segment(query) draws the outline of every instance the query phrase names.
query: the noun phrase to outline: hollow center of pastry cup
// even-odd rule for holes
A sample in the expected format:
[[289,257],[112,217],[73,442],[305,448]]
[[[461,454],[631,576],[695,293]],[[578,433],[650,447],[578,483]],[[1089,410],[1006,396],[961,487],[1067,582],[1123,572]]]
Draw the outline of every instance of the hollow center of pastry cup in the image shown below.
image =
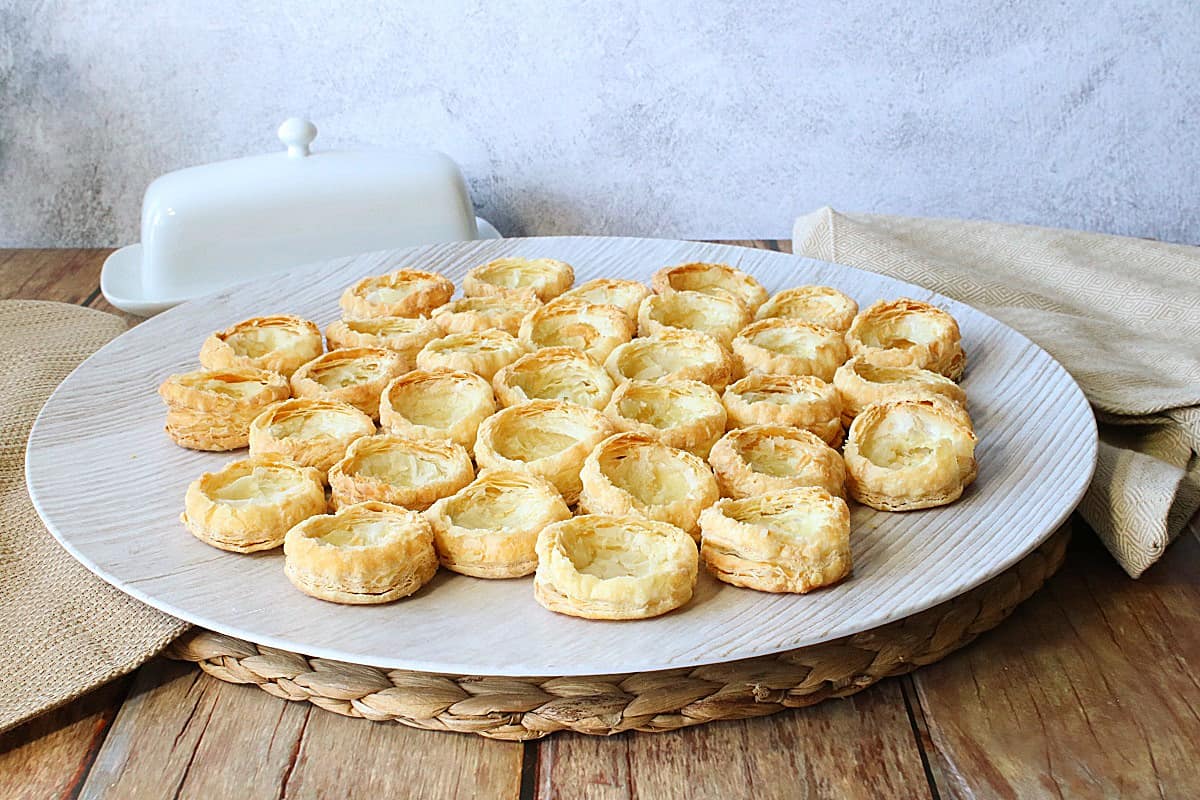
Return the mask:
[[863,434],[859,442],[859,453],[878,466],[895,469],[916,466],[945,453],[954,451],[947,427],[908,411],[897,409]]
[[742,398],[748,403],[764,402],[779,405],[796,405],[809,403],[816,399],[815,395],[803,387],[790,387],[776,389],[768,388],[753,390],[747,390],[739,392]]
[[509,379],[513,386],[521,389],[529,399],[560,399],[587,405],[603,395],[594,373],[587,365],[571,361],[564,361],[559,363],[544,365],[534,369],[513,371]]
[[855,372],[866,381],[884,384],[905,383],[914,380],[914,370],[876,365],[866,361],[859,361],[854,366]]
[[754,334],[750,339],[753,344],[761,348],[786,355],[801,356],[811,356],[823,341],[823,337],[816,333],[802,328],[798,328],[786,325],[775,327],[769,327]]
[[563,346],[585,351],[607,336],[601,323],[581,310],[570,314],[555,314],[541,320],[533,325],[533,339],[543,346]]
[[742,456],[754,472],[776,477],[786,477],[795,475],[798,467],[808,460],[809,456],[802,445],[794,440],[779,436],[769,436],[757,439],[739,448]]
[[347,413],[332,409],[320,409],[294,414],[273,422],[269,427],[271,435],[276,438],[290,438],[303,441],[327,436],[339,439],[364,432],[362,420]]
[[626,577],[645,577],[654,574],[656,562],[651,555],[663,547],[659,538],[645,532],[610,526],[597,526],[586,535],[564,537],[561,546],[565,555],[569,558],[577,572],[603,579]]
[[711,415],[714,410],[711,402],[706,402],[704,398],[686,394],[669,392],[661,387],[654,387],[642,392],[626,394],[618,403],[618,411],[624,417],[662,429],[675,427],[689,420],[696,419]]
[[532,461],[552,456],[569,448],[592,433],[591,427],[563,413],[552,412],[533,417],[513,416],[495,430],[494,445],[497,453],[505,458],[526,461]]
[[413,424],[446,430],[464,416],[468,407],[476,402],[476,390],[447,380],[436,380],[407,385],[391,392],[392,408]]
[[529,524],[530,509],[543,500],[538,492],[528,487],[517,486],[501,487],[494,485],[484,485],[476,490],[455,496],[446,506],[447,515],[453,524],[466,529],[485,530],[522,527]]
[[698,292],[680,292],[673,294],[659,297],[652,307],[650,318],[664,325],[697,330],[704,332],[722,332],[731,322],[737,320],[738,310],[732,307],[735,302],[726,296],[711,295]]
[[903,348],[930,343],[938,339],[942,326],[928,315],[913,313],[878,321],[864,332],[862,339],[867,345],[884,348]]
[[818,534],[829,522],[828,515],[822,507],[806,504],[799,507],[776,510],[746,509],[731,515],[739,521],[752,525],[762,526],[777,536],[798,541],[806,539]]
[[380,317],[375,319],[345,320],[346,326],[352,331],[363,334],[381,336],[414,332],[425,320],[394,317]]
[[252,397],[260,393],[266,385],[266,381],[228,375],[226,376],[216,376],[194,381],[187,381],[188,385],[199,390],[210,392],[234,398],[243,399]]
[[286,494],[301,484],[303,477],[295,471],[285,469],[257,466],[246,474],[237,477],[210,491],[211,498],[219,503],[230,506],[242,506],[259,503],[271,503],[279,501]]
[[395,522],[387,519],[350,518],[352,519],[339,519],[328,528],[320,532],[316,538],[325,543],[339,547],[366,547],[382,543],[395,535]]
[[392,304],[403,300],[418,290],[430,285],[430,281],[422,279],[407,280],[388,285],[377,286],[368,291],[364,298],[368,302],[374,304]]
[[480,279],[497,286],[512,289],[534,286],[540,282],[548,271],[546,267],[535,262],[520,260],[501,260],[490,265],[476,273]]
[[353,471],[362,476],[377,479],[394,485],[420,486],[443,477],[446,471],[446,463],[431,453],[403,449],[396,447],[361,454]]
[[606,477],[616,486],[633,495],[638,501],[647,506],[664,505],[687,497],[691,486],[692,472],[688,465],[674,455],[671,449],[663,446],[644,446],[622,455],[607,454],[601,457],[601,468]]
[[655,380],[691,364],[712,361],[703,353],[698,352],[693,348],[689,349],[685,343],[651,337],[640,340],[634,340],[634,346],[624,352],[620,364],[622,374],[633,380]]
[[288,348],[301,336],[295,331],[280,327],[253,327],[235,332],[225,337],[225,341],[237,354],[252,358],[261,357],[271,352]]
[[378,377],[382,369],[382,365],[375,360],[361,359],[350,360],[330,363],[310,372],[310,377],[324,387],[333,389],[351,386],[370,381]]
[[495,335],[499,332],[486,332],[474,333],[452,334],[435,341],[433,345],[435,350],[444,353],[480,353],[493,352],[508,348],[512,343],[512,339],[506,336]]

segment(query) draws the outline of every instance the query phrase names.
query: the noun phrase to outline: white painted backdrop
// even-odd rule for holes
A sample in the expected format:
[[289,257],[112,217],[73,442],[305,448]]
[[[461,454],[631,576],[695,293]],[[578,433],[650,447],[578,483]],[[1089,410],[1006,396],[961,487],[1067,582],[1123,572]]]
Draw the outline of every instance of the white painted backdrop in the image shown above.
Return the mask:
[[442,0],[419,2],[250,3],[233,0],[0,0],[0,245],[116,245],[135,241],[141,193],[151,178],[173,168],[273,149],[275,124],[290,114],[309,114],[321,128],[318,146],[434,145],[462,163],[480,211],[508,234],[609,233],[691,237],[786,237],[794,216],[826,203],[849,210],[990,218],[1200,242],[1200,135],[1200,9],[1193,0],[1147,2],[866,0],[831,3],[707,0]]

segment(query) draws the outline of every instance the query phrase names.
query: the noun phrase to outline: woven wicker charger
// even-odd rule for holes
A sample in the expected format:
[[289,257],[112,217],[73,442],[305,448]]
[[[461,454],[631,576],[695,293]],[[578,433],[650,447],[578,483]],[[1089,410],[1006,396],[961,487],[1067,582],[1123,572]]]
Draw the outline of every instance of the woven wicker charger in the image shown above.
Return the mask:
[[178,639],[167,652],[168,657],[194,662],[210,675],[230,683],[255,684],[272,695],[294,701],[304,701],[346,716],[399,723],[423,729],[472,733],[503,740],[533,740],[564,729],[597,736],[630,731],[662,732],[710,722],[763,716],[857,693],[884,678],[899,675],[937,661],[999,624],[1061,567],[1070,534],[1069,522],[1013,567],[972,590],[925,611],[887,625],[830,642],[750,659],[685,669],[579,677],[524,678],[450,675],[383,669],[309,657],[198,629]]

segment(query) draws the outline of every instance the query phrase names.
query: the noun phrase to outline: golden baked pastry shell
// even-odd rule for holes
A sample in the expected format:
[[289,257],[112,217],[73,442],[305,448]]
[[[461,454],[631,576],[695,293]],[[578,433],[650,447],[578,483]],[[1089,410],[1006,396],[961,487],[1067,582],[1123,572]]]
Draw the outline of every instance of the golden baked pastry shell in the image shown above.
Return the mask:
[[545,303],[571,288],[574,281],[574,270],[568,263],[552,259],[531,259],[510,257],[497,259],[471,269],[464,278],[463,293],[468,297],[493,295],[535,297]]
[[359,437],[373,434],[376,429],[370,417],[355,407],[339,401],[315,398],[292,398],[265,410],[251,422],[248,438],[251,457],[279,457],[300,465],[317,469],[323,481],[329,468],[342,458],[350,444]]
[[401,269],[386,274],[362,278],[344,291],[339,302],[345,318],[360,319],[378,317],[415,317],[426,316],[433,310],[449,301],[454,292],[454,284],[441,274],[416,269]]
[[263,369],[289,376],[301,366],[320,355],[324,349],[320,330],[313,322],[291,315],[274,315],[249,318],[212,334],[203,342],[199,355],[200,365],[213,370],[248,368]]
[[526,354],[497,372],[492,381],[495,395],[502,407],[506,407],[534,400],[562,400],[600,410],[606,406],[615,388],[613,380],[603,368],[584,352],[568,347],[546,347]]
[[427,439],[448,439],[471,450],[474,446],[479,425],[497,410],[492,389],[487,380],[475,373],[446,369],[412,371],[396,378],[385,388],[380,401],[380,425],[385,431],[403,436]]
[[722,495],[738,499],[805,486],[817,486],[838,497],[844,497],[846,472],[842,456],[817,435],[807,430],[788,425],[764,424],[734,429],[725,434],[712,448],[708,460],[716,476]]
[[927,303],[906,298],[890,301],[878,301],[857,315],[845,336],[852,355],[869,355],[874,363],[881,366],[913,366],[937,372],[957,382],[966,366],[966,356],[962,349],[960,332],[956,321],[948,312]]
[[699,262],[693,262],[662,268],[653,274],[651,284],[653,291],[658,294],[665,294],[675,291],[696,291],[712,294],[723,294],[739,298],[753,313],[768,299],[769,293],[755,278],[726,264]]
[[446,440],[410,438],[391,434],[380,434],[357,439],[347,450],[345,456],[329,470],[328,479],[331,489],[331,503],[334,509],[363,502],[376,501],[423,511],[439,499],[451,495],[474,480],[474,469],[469,455],[462,445]]

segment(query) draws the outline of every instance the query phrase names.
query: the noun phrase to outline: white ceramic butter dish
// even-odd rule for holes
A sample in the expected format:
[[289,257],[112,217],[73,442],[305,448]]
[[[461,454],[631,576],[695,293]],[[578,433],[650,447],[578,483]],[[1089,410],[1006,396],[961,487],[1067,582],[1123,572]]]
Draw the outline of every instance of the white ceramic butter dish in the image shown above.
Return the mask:
[[317,132],[312,122],[293,118],[284,122],[277,132],[287,151],[230,160],[170,172],[150,183],[142,202],[141,243],[118,249],[107,258],[101,273],[101,292],[114,307],[146,317],[190,299],[231,285],[302,264],[372,251],[443,242],[500,237],[486,221],[476,218],[463,175],[451,158],[433,150],[309,151]]

